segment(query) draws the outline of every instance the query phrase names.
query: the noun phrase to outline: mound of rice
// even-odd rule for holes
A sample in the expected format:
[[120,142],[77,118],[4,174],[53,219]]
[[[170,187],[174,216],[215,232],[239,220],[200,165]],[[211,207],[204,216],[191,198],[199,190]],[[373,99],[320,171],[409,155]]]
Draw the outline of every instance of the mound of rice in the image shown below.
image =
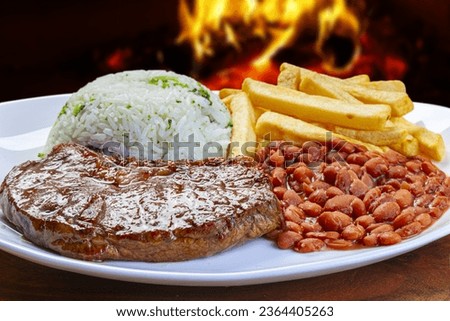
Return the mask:
[[218,96],[192,78],[171,72],[156,70],[151,71],[135,70],[106,75],[89,83],[71,96],[63,107],[49,135],[44,153],[48,153],[54,145],[66,142],[74,142],[106,151],[125,154],[140,158],[155,159],[201,159],[213,156],[225,156],[231,135],[231,120],[229,112]]

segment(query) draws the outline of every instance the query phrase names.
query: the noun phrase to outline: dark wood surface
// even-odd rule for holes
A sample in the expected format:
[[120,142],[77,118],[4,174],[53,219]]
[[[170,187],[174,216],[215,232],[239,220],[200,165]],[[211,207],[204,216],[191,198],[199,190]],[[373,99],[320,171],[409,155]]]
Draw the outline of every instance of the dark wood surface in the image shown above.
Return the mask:
[[293,281],[251,286],[216,287],[193,287],[156,285],[117,281],[81,275],[49,268],[23,260],[0,250],[0,300],[168,300],[267,300],[271,301],[278,300],[450,300],[450,235],[426,246],[411,252],[386,261],[360,268],[329,275]]

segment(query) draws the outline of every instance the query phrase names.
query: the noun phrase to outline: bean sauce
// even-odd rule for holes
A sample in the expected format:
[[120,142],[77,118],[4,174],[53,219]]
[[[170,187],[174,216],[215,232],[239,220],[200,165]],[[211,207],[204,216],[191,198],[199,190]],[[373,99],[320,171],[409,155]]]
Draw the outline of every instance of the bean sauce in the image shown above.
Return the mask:
[[361,247],[386,246],[398,243],[407,238],[417,235],[434,223],[450,207],[450,178],[427,159],[420,156],[407,157],[391,150],[384,153],[369,151],[364,147],[338,139],[322,143],[306,142],[301,146],[279,141],[273,142],[257,151],[256,157],[264,171],[269,175],[273,186],[273,191],[282,205],[284,219],[281,228],[269,234],[281,249],[291,249],[303,253],[326,249],[351,249]]

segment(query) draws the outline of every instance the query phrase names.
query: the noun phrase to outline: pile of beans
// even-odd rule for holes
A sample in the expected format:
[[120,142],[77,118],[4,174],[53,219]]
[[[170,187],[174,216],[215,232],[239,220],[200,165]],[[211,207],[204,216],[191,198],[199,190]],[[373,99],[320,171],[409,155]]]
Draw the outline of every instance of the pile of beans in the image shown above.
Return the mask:
[[311,252],[326,248],[339,249],[348,249],[364,246],[375,246],[395,244],[406,238],[416,235],[428,227],[446,211],[450,205],[450,178],[427,159],[420,157],[409,158],[393,151],[382,153],[374,152],[339,139],[335,139],[326,143],[306,142],[301,146],[280,142],[273,142],[257,151],[256,157],[262,167],[270,177],[273,187],[273,191],[281,202],[284,220],[280,229],[272,232],[267,236],[275,240],[280,249],[293,249],[299,252]]

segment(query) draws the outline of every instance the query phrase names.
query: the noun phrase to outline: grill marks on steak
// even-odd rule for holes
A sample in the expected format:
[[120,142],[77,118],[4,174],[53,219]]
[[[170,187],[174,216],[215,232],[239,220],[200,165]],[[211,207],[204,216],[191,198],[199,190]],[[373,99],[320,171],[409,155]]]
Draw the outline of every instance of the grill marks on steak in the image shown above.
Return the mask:
[[255,165],[251,159],[245,158],[226,160],[218,158],[202,161],[153,162],[147,161],[123,160],[99,154],[85,147],[74,144],[60,144],[44,160],[27,162],[14,168],[6,177],[0,189],[0,205],[7,219],[23,232],[25,237],[38,244],[68,256],[90,260],[116,259],[154,261],[177,261],[212,255],[248,239],[258,237],[274,229],[279,225],[280,209],[267,178]]

